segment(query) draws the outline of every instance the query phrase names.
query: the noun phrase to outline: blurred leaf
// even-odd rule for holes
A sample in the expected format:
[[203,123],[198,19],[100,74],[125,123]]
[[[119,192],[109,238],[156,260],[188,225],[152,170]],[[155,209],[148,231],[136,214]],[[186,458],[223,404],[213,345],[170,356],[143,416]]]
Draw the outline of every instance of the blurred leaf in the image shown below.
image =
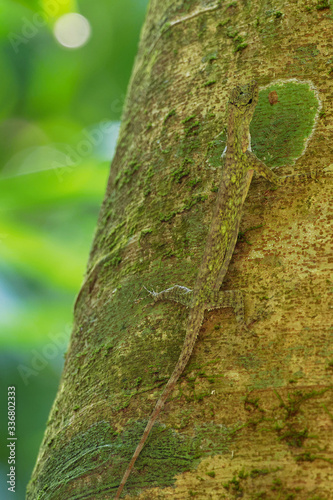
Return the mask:
[[19,86],[16,80],[16,76],[11,65],[8,57],[2,56],[4,57],[0,57],[0,76],[1,74],[0,82],[0,119],[2,119],[8,115],[9,113],[13,111],[18,100],[19,96]]
[[39,0],[10,0],[11,2],[15,4],[16,3],[20,4],[34,11],[40,10]]
[[61,2],[57,1],[51,3],[50,0],[40,0],[40,4],[44,10],[45,16],[48,19],[55,18],[59,18],[61,15],[72,12],[77,12],[77,4],[76,0],[61,0]]
[[15,266],[18,271],[28,275],[31,274],[43,281],[55,284],[69,290],[75,290],[77,283],[77,278],[82,272],[84,268],[84,260],[77,255],[71,255],[67,246],[59,243],[59,241],[53,239],[51,235],[17,223],[7,220],[2,220],[0,224],[0,233],[2,236],[2,243],[0,246],[0,257],[10,264]]
[[27,210],[33,208],[45,209],[55,203],[59,204],[53,208],[56,210],[62,205],[69,201],[77,203],[81,201],[89,203],[93,200],[97,209],[101,203],[109,171],[109,164],[105,162],[104,166],[96,166],[96,164],[87,163],[84,165],[76,165],[54,168],[44,171],[33,174],[21,175],[8,178],[0,179],[0,211],[8,210],[11,211]]
[[51,2],[48,0],[10,0],[13,4],[17,3],[22,5],[35,12],[44,13],[46,19],[53,17],[58,17],[63,14],[69,12],[75,12],[77,9],[77,2],[74,0],[61,0],[61,2]]

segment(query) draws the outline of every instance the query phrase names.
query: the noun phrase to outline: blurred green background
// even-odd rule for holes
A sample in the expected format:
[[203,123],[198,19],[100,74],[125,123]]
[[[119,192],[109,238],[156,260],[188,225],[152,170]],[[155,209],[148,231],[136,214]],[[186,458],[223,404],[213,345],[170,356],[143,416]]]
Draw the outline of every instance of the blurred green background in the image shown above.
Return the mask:
[[[1,474],[0,499],[23,499],[45,427],[49,411],[57,390],[71,328],[73,303],[82,281],[116,142],[123,103],[147,6],[148,0],[100,0],[96,3],[86,0],[79,1],[57,0],[0,0],[0,211],[0,380],[1,384],[0,459]],[[16,386],[16,494],[8,492],[6,483],[9,470],[7,440],[7,386]],[[68,13],[79,13],[83,16],[68,16]]]

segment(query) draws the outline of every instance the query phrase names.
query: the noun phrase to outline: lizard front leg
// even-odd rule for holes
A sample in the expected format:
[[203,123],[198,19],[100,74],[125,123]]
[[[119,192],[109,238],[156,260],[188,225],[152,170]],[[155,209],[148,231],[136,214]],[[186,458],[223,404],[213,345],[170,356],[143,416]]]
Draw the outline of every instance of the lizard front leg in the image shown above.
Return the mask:
[[247,150],[244,154],[249,169],[253,169],[255,171],[260,175],[264,177],[271,182],[275,184],[282,184],[282,180],[268,167],[251,152]]

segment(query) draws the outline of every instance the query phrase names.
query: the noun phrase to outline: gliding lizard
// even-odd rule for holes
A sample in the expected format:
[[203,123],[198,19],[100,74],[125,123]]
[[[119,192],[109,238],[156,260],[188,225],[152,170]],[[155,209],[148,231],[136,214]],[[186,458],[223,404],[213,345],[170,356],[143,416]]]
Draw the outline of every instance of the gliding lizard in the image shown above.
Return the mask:
[[230,93],[228,109],[227,140],[226,158],[211,224],[204,252],[195,285],[193,291],[177,285],[159,293],[150,292],[156,301],[164,299],[179,302],[189,307],[189,312],[184,343],[180,356],[172,374],[156,404],[140,441],[128,466],[115,496],[115,500],[119,498],[128,477],[167,398],[175,387],[177,381],[187,364],[191,355],[203,321],[205,310],[224,307],[233,307],[238,322],[245,328],[243,301],[241,291],[219,291],[231,260],[237,240],[244,202],[247,195],[254,171],[263,176],[273,183],[280,184],[280,179],[248,149],[250,145],[249,127],[258,99],[258,85],[254,81],[249,84],[237,86]]

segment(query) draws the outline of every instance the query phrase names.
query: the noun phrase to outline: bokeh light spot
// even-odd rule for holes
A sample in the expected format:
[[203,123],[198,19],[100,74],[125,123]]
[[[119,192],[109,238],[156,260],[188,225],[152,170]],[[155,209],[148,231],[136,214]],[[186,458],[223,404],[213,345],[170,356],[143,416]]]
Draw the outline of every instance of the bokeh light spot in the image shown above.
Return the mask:
[[87,42],[90,37],[91,31],[90,23],[85,17],[80,14],[76,13],[70,13],[62,16],[57,20],[54,26],[54,35],[58,42],[62,45],[68,48],[78,48],[83,46]]

